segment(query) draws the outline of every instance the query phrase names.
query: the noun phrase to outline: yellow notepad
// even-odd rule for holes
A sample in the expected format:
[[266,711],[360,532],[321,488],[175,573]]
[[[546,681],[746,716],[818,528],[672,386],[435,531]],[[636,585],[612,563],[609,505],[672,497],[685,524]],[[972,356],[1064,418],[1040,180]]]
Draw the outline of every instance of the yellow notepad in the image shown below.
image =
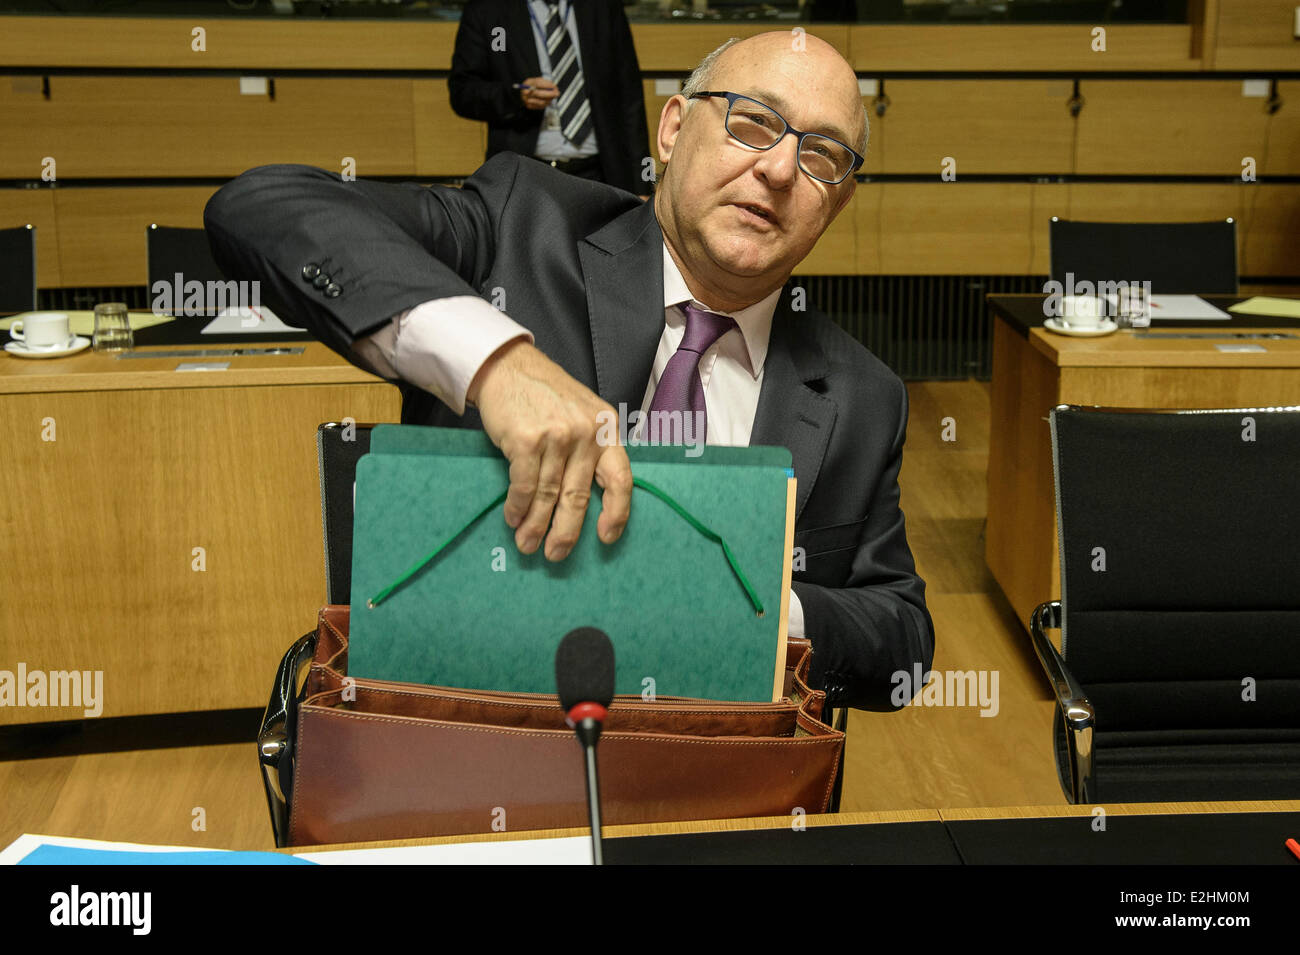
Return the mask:
[[1242,314],[1255,315],[1300,318],[1300,300],[1295,300],[1262,296],[1256,296],[1230,307],[1229,311]]

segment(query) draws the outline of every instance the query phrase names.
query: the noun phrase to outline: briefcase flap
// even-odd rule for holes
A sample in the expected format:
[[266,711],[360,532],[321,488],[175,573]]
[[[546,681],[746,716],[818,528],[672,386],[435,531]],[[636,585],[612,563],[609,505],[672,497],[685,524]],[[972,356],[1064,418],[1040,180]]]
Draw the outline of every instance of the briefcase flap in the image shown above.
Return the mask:
[[[579,827],[587,823],[582,751],[554,695],[485,692],[346,678],[347,607],[323,608],[308,694],[300,709],[289,845],[385,840],[409,837]],[[730,703],[674,698],[615,697],[597,750],[605,825],[825,812],[829,807],[844,737],[817,719],[825,695],[807,688],[808,649],[804,648],[790,680],[795,696],[777,703]]]
[[[826,693],[810,688],[806,681],[811,663],[811,642],[797,637],[788,640],[785,682],[785,703],[763,704],[740,704],[705,701],[685,697],[653,696],[653,702],[662,705],[683,704],[667,712],[682,712],[685,708],[705,706],[712,711],[729,714],[733,720],[741,714],[788,713],[791,702],[811,720],[821,720]],[[388,694],[389,705],[399,705],[399,697],[404,697],[410,715],[419,715],[420,699],[433,690],[440,699],[458,698],[470,704],[498,702],[496,712],[501,713],[523,701],[529,706],[560,712],[560,726],[564,725],[557,698],[550,694],[532,694],[479,690],[462,690],[366,679],[348,680],[350,686],[367,687]],[[320,610],[318,621],[318,638],[307,693],[309,704],[315,694],[341,687],[347,675],[349,607],[345,605],[327,605]],[[614,704],[638,703],[638,711],[651,701],[644,695],[615,695]],[[392,688],[402,688],[402,693],[390,692]]]

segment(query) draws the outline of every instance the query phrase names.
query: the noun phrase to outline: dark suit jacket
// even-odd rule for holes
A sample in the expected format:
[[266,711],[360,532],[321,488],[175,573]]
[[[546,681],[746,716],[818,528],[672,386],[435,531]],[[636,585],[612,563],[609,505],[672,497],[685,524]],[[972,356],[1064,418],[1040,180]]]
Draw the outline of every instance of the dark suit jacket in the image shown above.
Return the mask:
[[[249,171],[222,188],[207,205],[205,220],[214,256],[230,279],[262,280],[262,299],[288,321],[307,327],[347,357],[351,343],[420,301],[471,293],[504,302],[505,312],[534,333],[537,346],[610,404],[640,407],[663,328],[662,235],[651,203],[507,153],[488,162],[459,189],[340,180],[337,174],[302,166],[269,166]],[[811,679],[840,704],[887,709],[894,672],[930,668],[934,633],[905,534],[897,481],[908,411],[903,383],[864,347],[817,311],[793,312],[788,288],[776,309],[751,442],[790,448],[798,483],[795,545],[804,549],[806,567],[793,575],[815,652]],[[458,417],[430,394],[405,385],[404,422],[479,427],[477,412]]]
[[[526,0],[472,0],[464,8],[456,38],[449,83],[451,105],[458,115],[489,123],[487,158],[505,150],[533,156],[544,112],[525,108],[512,84],[541,74],[533,29]],[[650,155],[641,76],[629,25],[619,0],[575,0],[573,7],[585,80],[584,89],[589,97],[604,181],[637,195],[649,194],[653,184],[642,179],[643,160]],[[492,48],[495,36],[504,39],[505,50]],[[499,27],[505,33],[493,35]]]

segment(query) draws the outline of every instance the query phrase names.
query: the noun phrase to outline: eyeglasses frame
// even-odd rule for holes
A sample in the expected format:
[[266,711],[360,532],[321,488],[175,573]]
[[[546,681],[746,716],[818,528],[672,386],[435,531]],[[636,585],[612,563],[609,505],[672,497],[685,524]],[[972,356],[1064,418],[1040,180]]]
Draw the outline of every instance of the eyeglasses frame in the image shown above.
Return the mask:
[[[767,151],[778,145],[789,133],[797,136],[796,153],[796,161],[801,171],[815,181],[831,185],[838,185],[854,174],[865,163],[865,158],[850,146],[834,137],[821,133],[797,130],[773,107],[749,96],[728,91],[699,91],[690,95],[689,99],[700,99],[710,97],[719,97],[727,99],[727,113],[724,119],[724,127],[730,137],[747,148],[759,151]],[[729,130],[729,122],[732,108],[737,100],[745,100],[756,104],[768,110],[785,124],[785,129],[769,147],[754,146],[745,142]],[[846,149],[853,157],[853,163],[843,177],[832,182],[814,175],[805,168],[800,158],[803,142],[808,136],[815,136],[832,142]]]

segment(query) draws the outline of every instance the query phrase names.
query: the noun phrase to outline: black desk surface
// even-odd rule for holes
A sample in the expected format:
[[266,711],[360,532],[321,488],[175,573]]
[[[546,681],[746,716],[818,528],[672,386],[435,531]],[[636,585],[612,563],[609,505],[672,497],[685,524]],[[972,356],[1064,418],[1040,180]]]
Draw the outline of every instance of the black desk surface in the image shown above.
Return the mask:
[[177,345],[190,346],[197,345],[210,346],[253,343],[268,344],[283,342],[307,342],[317,340],[308,331],[296,329],[290,332],[268,333],[247,332],[220,334],[202,334],[202,328],[213,320],[207,317],[185,317],[135,330],[133,336],[134,346],[164,346]]
[[800,832],[791,828],[627,837],[604,840],[604,851],[606,864],[783,864],[787,865],[894,864],[960,865],[962,861],[943,822],[920,822],[808,827]]
[[1300,865],[1300,861],[1284,846],[1287,838],[1300,838],[1300,813],[1272,813],[1200,813],[1153,815],[1106,815],[1104,831],[1094,830],[1092,817],[1072,817],[954,821],[944,822],[966,864],[1238,865]]
[[[986,298],[993,314],[1003,319],[1022,336],[1027,336],[1030,328],[1043,326],[1045,316],[1042,307],[1047,295],[991,295]],[[1207,329],[1221,329],[1227,327],[1234,329],[1273,328],[1300,328],[1300,319],[1279,316],[1241,315],[1233,313],[1230,322],[1222,323],[1200,320],[1152,318],[1151,329],[1192,328]],[[1253,296],[1203,295],[1205,301],[1223,310]],[[1286,298],[1291,296],[1272,296]]]
[[1107,815],[1103,832],[1095,829],[1092,816],[889,823],[758,830],[624,837],[604,840],[607,864],[859,864],[1166,865],[1300,865],[1284,844],[1287,838],[1300,838],[1300,812],[1254,812],[1250,813],[1180,813],[1157,815]]

